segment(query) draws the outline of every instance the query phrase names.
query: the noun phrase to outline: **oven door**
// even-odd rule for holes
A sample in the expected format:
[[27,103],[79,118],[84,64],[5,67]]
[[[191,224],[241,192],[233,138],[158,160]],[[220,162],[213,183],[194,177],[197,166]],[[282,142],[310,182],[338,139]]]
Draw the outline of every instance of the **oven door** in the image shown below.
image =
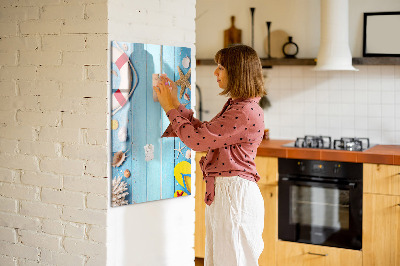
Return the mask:
[[362,246],[362,181],[356,182],[345,182],[332,179],[328,181],[313,177],[284,177],[280,176],[279,182],[278,221],[278,238],[282,240],[336,247],[360,250]]

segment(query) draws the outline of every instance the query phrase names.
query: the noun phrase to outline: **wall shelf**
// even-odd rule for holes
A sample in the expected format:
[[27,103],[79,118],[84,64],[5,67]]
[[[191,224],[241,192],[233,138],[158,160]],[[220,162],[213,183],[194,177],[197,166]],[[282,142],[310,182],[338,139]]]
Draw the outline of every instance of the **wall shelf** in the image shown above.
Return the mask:
[[362,57],[360,58],[353,58],[353,61],[352,61],[354,65],[400,65],[400,57]]
[[[270,59],[264,58],[260,58],[263,67],[270,67],[278,65],[316,65],[316,59],[312,58],[276,58]],[[400,65],[400,57],[363,57],[359,58],[353,58],[352,62],[354,66],[355,65]],[[197,59],[196,62],[197,65],[215,65],[214,59]]]

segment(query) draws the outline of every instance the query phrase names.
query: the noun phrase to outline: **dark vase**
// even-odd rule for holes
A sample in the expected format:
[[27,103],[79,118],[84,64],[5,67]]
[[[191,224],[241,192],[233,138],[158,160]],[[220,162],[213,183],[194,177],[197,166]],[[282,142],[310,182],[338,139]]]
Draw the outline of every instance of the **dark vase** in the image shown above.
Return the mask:
[[298,47],[298,45],[292,41],[292,36],[289,36],[288,38],[288,42],[285,43],[282,48],[282,51],[285,56],[285,58],[296,58],[296,56],[299,50]]

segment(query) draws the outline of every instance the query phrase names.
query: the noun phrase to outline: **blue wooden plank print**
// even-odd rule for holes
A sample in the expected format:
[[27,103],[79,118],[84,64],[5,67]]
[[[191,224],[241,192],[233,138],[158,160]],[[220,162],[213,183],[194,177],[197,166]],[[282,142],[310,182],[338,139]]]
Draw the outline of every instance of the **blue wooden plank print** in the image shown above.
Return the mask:
[[[162,199],[170,198],[174,195],[175,190],[174,189],[174,146],[175,138],[162,138],[162,146],[163,150],[162,157],[162,167],[163,171],[162,176]],[[174,56],[175,58],[175,50],[173,46],[163,46],[163,73],[167,74],[168,77],[174,81],[175,76],[174,72],[175,64]],[[170,123],[170,122],[164,111],[163,111],[162,121],[162,125],[163,133]]]
[[[191,150],[178,138],[176,138],[175,143],[175,153],[176,157],[175,166],[175,196],[182,196],[191,194],[191,175],[190,158],[187,153]],[[175,64],[177,71],[175,71],[175,80],[181,80],[181,81],[186,79],[190,82],[190,66],[185,59],[190,61],[191,55],[191,50],[187,48],[181,47],[175,47]],[[190,101],[191,89],[182,83],[178,90],[178,98],[181,103],[190,109]]]
[[160,124],[161,118],[161,111],[163,111],[159,103],[154,101],[153,98],[152,75],[160,73],[160,63],[161,57],[160,45],[147,44],[147,81],[146,90],[147,96],[146,105],[147,103],[146,110],[147,124],[146,133],[149,156],[146,167],[147,179],[147,201],[158,200],[161,198],[161,166],[160,162],[161,154],[161,140],[160,136],[162,135]]
[[132,63],[135,68],[138,75],[138,84],[132,97],[131,101],[132,117],[132,161],[132,189],[133,201],[136,203],[146,202],[147,198],[147,190],[146,165],[144,149],[146,142],[146,132],[147,128],[146,121],[146,75],[147,77],[146,68],[146,44],[141,44],[135,43],[134,46],[133,59]]
[[[170,123],[158,101],[153,95],[152,80],[153,74],[165,74],[174,81],[182,80],[182,73],[189,82],[190,80],[190,64],[191,48],[136,43],[118,42],[113,41],[111,45],[111,88],[112,94],[111,119],[112,183],[112,206],[118,206],[183,196],[191,194],[191,169],[189,153],[190,151],[179,138],[161,138],[161,136]],[[184,88],[181,95],[181,88],[185,85],[180,84],[178,91],[179,101],[187,107],[191,107],[190,99],[192,91],[188,88]]]

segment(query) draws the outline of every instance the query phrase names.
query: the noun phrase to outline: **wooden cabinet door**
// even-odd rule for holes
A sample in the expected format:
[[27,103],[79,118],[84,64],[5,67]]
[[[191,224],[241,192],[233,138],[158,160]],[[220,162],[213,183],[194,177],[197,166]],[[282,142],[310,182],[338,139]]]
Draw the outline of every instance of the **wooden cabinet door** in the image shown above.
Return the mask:
[[363,164],[363,193],[372,193],[392,195],[400,195],[400,166],[393,165],[373,164]]
[[400,196],[396,196],[372,194],[363,194],[363,265],[366,266],[387,266],[400,266]]
[[277,215],[278,193],[278,186],[273,186],[259,185],[260,190],[262,194],[264,201],[264,207],[265,211],[264,220],[264,228],[263,233],[264,249],[259,259],[259,266],[267,266],[276,265],[276,260],[275,256],[276,254],[277,232]]
[[277,266],[348,266],[362,266],[362,253],[361,251],[346,249],[314,245],[291,242],[283,241],[279,240],[277,244]]
[[204,197],[206,188],[205,187],[205,182],[203,182],[203,174],[200,168],[199,161],[201,157],[207,154],[203,152],[196,152],[195,160],[196,164],[195,179],[195,257],[204,258],[205,254],[205,208]]
[[267,185],[277,185],[278,183],[278,158],[260,156],[256,156],[255,161],[257,171],[261,177],[261,178],[258,182],[258,184]]

